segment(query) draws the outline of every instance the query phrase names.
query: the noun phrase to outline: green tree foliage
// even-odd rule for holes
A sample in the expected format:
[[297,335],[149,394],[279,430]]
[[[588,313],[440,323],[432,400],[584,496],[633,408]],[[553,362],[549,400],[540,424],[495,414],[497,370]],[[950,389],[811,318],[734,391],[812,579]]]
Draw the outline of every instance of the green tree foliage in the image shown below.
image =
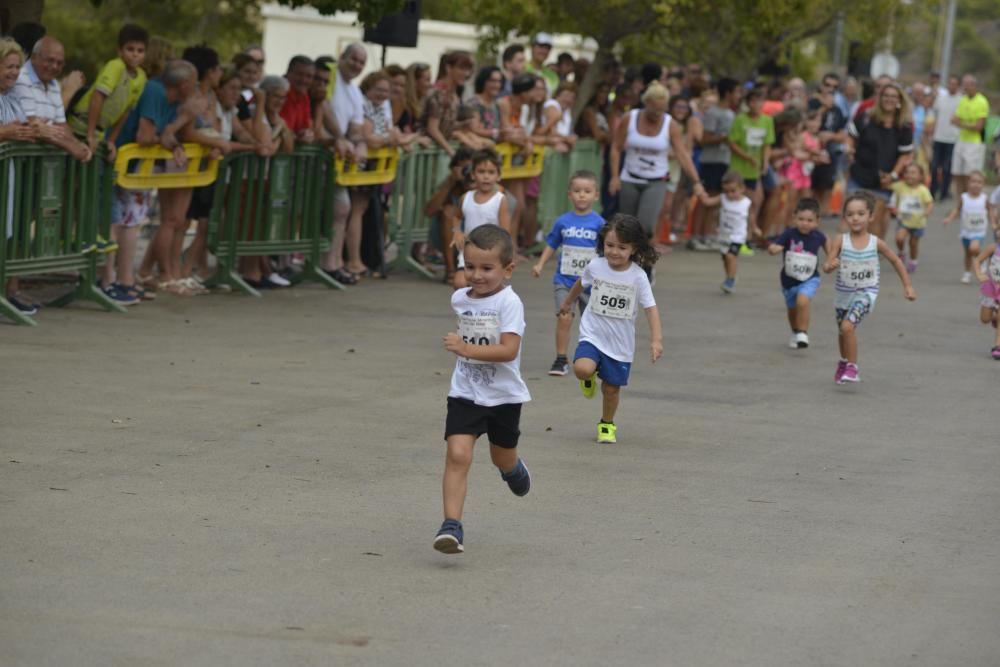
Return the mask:
[[143,26],[153,35],[168,39],[179,51],[190,45],[205,43],[219,51],[221,58],[226,60],[249,44],[260,42],[260,25],[259,0],[223,0],[215,3],[202,0],[103,0],[96,4],[75,0],[47,0],[43,20],[49,33],[64,42],[67,56],[67,69],[81,69],[91,82],[102,64],[117,54],[117,32],[124,23],[132,22]]
[[[985,86],[995,90],[1000,89],[1000,50],[996,49],[1000,37],[1000,14],[996,0],[961,0],[957,6],[950,74],[974,73],[978,78],[981,87]],[[938,67],[937,39],[941,34],[945,17],[944,6],[937,0],[928,0],[917,7],[910,25],[906,26],[906,39],[899,45],[902,56],[920,68],[920,75]]]

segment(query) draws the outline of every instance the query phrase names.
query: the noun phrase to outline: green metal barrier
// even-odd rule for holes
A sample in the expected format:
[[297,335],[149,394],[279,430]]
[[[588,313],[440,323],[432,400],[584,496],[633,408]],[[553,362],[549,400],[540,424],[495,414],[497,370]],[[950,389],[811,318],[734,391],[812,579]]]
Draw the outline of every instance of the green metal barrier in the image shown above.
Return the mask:
[[[601,145],[592,139],[583,139],[578,141],[573,151],[566,153],[558,153],[548,150],[545,159],[537,210],[538,228],[546,233],[551,229],[556,219],[569,210],[571,205],[567,195],[570,175],[580,170],[589,170],[597,176],[599,182],[602,166]],[[595,210],[600,211],[600,200],[595,205]]]
[[303,271],[293,281],[313,280],[334,288],[344,288],[320,269],[321,254],[329,250],[330,240],[327,232],[331,227],[333,213],[334,175],[332,154],[324,148],[300,147],[293,153],[264,158],[251,153],[230,154],[220,163],[209,224],[208,247],[217,258],[218,268],[211,284],[224,283],[251,296],[260,296],[259,292],[246,283],[239,274],[238,258],[304,252],[306,260]]
[[10,277],[54,272],[75,271],[80,273],[79,283],[75,291],[49,305],[64,305],[76,299],[93,301],[110,311],[125,312],[124,308],[113,302],[95,285],[99,261],[104,259],[95,252],[97,233],[109,237],[111,193],[113,170],[105,161],[103,146],[89,163],[80,163],[63,151],[49,146],[26,143],[2,143],[0,147],[0,284],[0,313],[20,324],[35,325],[35,320],[19,312],[6,298],[6,284]]
[[[445,152],[437,148],[427,148],[404,154],[400,161],[390,205],[389,238],[397,244],[400,253],[391,268],[409,268],[428,278],[435,279],[434,275],[411,256],[415,244],[429,241],[432,221],[424,216],[423,210],[426,203],[447,175],[450,158]],[[548,232],[557,218],[568,210],[570,206],[567,196],[569,176],[577,170],[586,169],[600,176],[602,161],[600,145],[592,139],[579,140],[574,150],[564,154],[547,151],[544,159],[538,208],[539,229]]]
[[439,148],[423,148],[404,155],[399,163],[389,210],[389,238],[397,244],[398,254],[390,268],[409,268],[430,279],[434,279],[435,275],[412,256],[415,244],[429,241],[432,222],[423,212],[426,203],[447,175],[450,156]]

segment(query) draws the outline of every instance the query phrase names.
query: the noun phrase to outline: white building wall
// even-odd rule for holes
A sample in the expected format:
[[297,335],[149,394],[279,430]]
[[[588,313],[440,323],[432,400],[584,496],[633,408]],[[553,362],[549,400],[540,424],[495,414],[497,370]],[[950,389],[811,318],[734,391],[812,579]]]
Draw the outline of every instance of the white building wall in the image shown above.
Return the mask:
[[[349,43],[362,40],[364,29],[356,23],[356,13],[343,12],[330,16],[323,16],[312,7],[293,9],[270,3],[261,7],[264,19],[263,46],[266,56],[266,70],[268,74],[283,74],[291,57],[300,54],[314,58],[324,54],[337,57]],[[421,20],[417,48],[388,47],[385,63],[406,66],[414,62],[427,62],[436,76],[439,57],[449,50],[466,50],[476,54],[479,31],[474,25],[427,20]],[[576,57],[585,57],[592,60],[597,48],[595,41],[574,35],[555,34],[551,58],[554,62],[557,54],[567,50]],[[381,68],[382,46],[375,44],[366,44],[368,55],[366,72]],[[527,45],[528,38],[516,39],[513,35],[510,42],[519,41]]]

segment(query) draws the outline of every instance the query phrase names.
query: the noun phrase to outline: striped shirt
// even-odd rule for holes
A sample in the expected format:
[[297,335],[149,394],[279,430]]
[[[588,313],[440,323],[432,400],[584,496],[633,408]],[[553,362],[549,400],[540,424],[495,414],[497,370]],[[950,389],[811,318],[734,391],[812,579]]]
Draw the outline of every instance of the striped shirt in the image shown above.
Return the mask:
[[861,295],[867,295],[873,306],[879,291],[880,272],[878,248],[878,236],[869,233],[866,246],[860,250],[855,249],[851,242],[850,234],[845,232],[842,236],[842,243],[835,286],[836,291],[835,308],[847,308],[854,299]]
[[59,124],[64,124],[66,119],[59,81],[54,79],[46,84],[39,79],[30,60],[22,67],[12,93],[28,118],[37,118],[43,121]]

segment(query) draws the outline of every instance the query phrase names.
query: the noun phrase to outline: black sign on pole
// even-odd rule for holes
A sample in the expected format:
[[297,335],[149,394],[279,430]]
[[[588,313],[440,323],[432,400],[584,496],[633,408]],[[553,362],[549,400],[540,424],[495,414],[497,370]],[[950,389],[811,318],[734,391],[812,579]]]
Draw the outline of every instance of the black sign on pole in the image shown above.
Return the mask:
[[418,31],[420,16],[420,0],[407,0],[402,10],[398,13],[386,16],[374,26],[365,28],[364,35],[364,42],[380,44],[384,47],[392,46],[399,47],[416,47],[418,40]]

